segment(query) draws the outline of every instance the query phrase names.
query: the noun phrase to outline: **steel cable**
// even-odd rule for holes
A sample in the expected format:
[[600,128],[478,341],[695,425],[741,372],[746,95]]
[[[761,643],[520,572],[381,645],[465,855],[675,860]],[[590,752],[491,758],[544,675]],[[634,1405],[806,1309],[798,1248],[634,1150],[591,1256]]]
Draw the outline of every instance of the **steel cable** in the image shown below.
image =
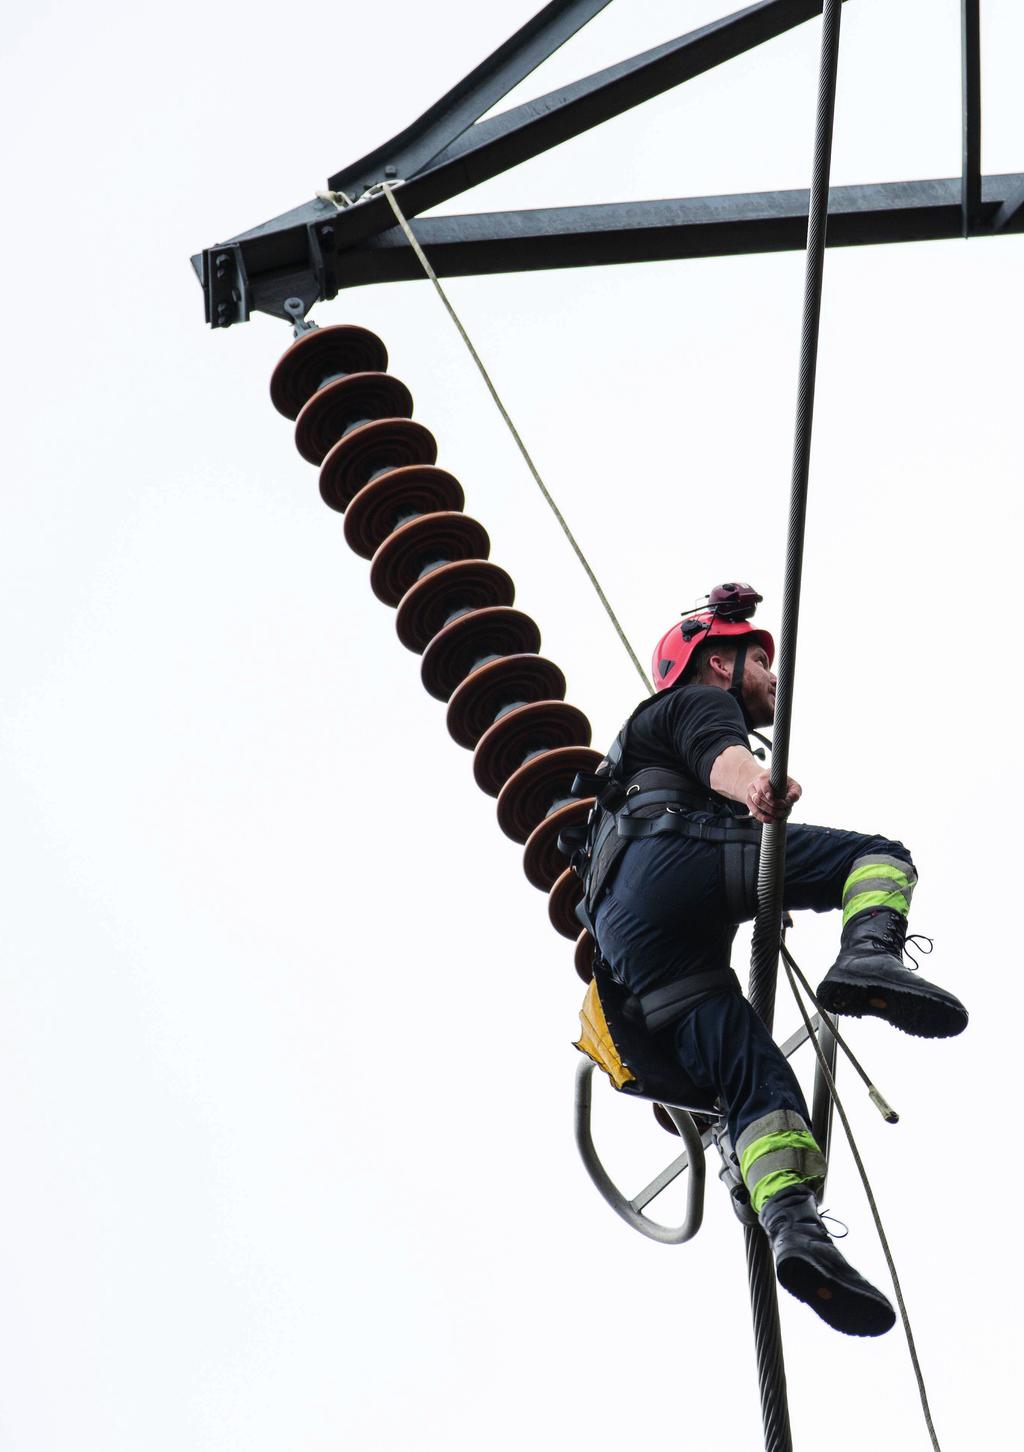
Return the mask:
[[791,1452],[792,1444],[780,1319],[773,1258],[766,1236],[758,1224],[744,1225],[745,1248],[747,1263],[766,1452]]
[[[801,584],[828,202],[842,0],[825,0],[824,7],[812,176],[809,198],[806,268],[784,586],[771,783],[774,793],[782,795],[786,787]],[[745,1236],[766,1452],[791,1452],[792,1443],[786,1406],[786,1379],[778,1317],[777,1293],[772,1258],[760,1226],[749,1226]],[[765,825],[760,852],[757,913],[754,926],[748,995],[752,1006],[770,1030],[773,1022],[781,929],[785,859],[785,822]]]

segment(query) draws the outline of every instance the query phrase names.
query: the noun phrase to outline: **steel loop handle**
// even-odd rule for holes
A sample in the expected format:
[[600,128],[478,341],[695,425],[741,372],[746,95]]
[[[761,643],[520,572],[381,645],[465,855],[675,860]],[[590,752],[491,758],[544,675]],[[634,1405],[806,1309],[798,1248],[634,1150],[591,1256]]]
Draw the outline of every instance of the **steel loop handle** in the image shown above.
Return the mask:
[[631,1227],[647,1237],[664,1244],[681,1244],[693,1238],[702,1225],[704,1204],[705,1168],[704,1148],[699,1131],[691,1115],[683,1109],[665,1106],[683,1141],[686,1151],[677,1173],[689,1168],[685,1221],[678,1227],[665,1226],[642,1214],[611,1180],[596,1151],[591,1132],[592,1076],[595,1065],[584,1058],[576,1068],[574,1128],[577,1147],[591,1180],[607,1203]]

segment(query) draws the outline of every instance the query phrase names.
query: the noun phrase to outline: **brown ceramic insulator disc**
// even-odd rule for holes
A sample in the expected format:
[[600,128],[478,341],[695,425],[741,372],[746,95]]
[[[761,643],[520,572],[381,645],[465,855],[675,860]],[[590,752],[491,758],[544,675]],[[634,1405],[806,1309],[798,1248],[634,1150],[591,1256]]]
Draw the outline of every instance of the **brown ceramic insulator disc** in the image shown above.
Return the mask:
[[555,882],[548,899],[548,913],[552,926],[563,936],[575,942],[579,932],[580,925],[574,910],[583,895],[583,885],[571,867],[567,867]]
[[352,431],[335,444],[324,459],[319,478],[320,493],[325,503],[339,512],[344,512],[356,493],[379,474],[395,469],[434,464],[437,456],[437,443],[425,425],[406,418],[387,418],[368,423]]
[[514,585],[507,572],[487,560],[465,560],[441,566],[420,580],[405,593],[397,607],[396,628],[399,639],[409,649],[421,654],[434,635],[440,632],[456,613],[512,604],[515,593]]
[[525,844],[533,830],[540,824],[556,801],[569,798],[571,785],[579,771],[594,771],[603,758],[597,750],[581,746],[570,746],[549,751],[525,763],[507,780],[498,796],[497,813],[499,826],[512,840]]
[[558,666],[534,654],[518,654],[489,661],[472,672],[455,691],[451,698],[446,719],[449,732],[458,745],[472,749],[502,711],[513,704],[525,704],[538,700],[563,700],[566,687],[564,675]]
[[496,798],[506,780],[530,758],[542,752],[566,746],[588,746],[591,739],[590,722],[581,710],[567,703],[555,700],[527,704],[510,711],[494,723],[482,736],[475,750],[473,765],[474,777],[479,788]]
[[399,528],[387,538],[374,555],[371,566],[370,582],[373,592],[384,604],[396,606],[409,589],[429,572],[440,565],[468,559],[487,559],[490,548],[489,536],[481,524],[463,513],[453,511],[420,516]]
[[343,530],[351,550],[369,560],[387,537],[404,522],[416,516],[446,511],[461,511],[465,503],[462,485],[449,473],[429,464],[390,470],[365,484],[346,506]]
[[505,607],[494,607],[477,611],[457,619],[440,631],[425,648],[421,670],[421,679],[425,688],[436,700],[447,701],[462,681],[494,657],[512,656],[537,651],[540,645],[540,631],[535,621],[522,612]]
[[653,1102],[652,1107],[654,1117],[659,1126],[671,1134],[679,1138],[679,1132],[665,1107],[657,1102]]
[[270,389],[272,402],[278,411],[291,420],[296,419],[303,406],[326,381],[340,375],[368,372],[385,372],[388,359],[386,346],[375,334],[355,325],[339,325],[316,329],[301,336],[280,359],[272,375]]
[[585,823],[594,801],[593,797],[566,803],[551,810],[529,836],[524,850],[523,867],[529,882],[540,890],[547,891],[567,865],[567,857],[557,847],[557,837],[565,828]]
[[593,962],[596,945],[594,938],[585,930],[577,939],[574,955],[574,965],[576,973],[585,984],[589,984],[593,976]]
[[315,393],[301,409],[296,422],[295,441],[300,454],[310,463],[320,465],[330,450],[348,431],[365,422],[394,418],[411,418],[413,406],[411,394],[403,382],[383,372],[352,374],[327,384]]
[[[720,1116],[717,1104],[713,1100],[713,1091],[687,1082],[685,1085],[681,1084],[682,1097],[693,1119],[698,1131],[702,1136],[720,1122]],[[654,1117],[661,1128],[678,1137],[679,1132],[664,1105],[654,1102],[652,1106]]]

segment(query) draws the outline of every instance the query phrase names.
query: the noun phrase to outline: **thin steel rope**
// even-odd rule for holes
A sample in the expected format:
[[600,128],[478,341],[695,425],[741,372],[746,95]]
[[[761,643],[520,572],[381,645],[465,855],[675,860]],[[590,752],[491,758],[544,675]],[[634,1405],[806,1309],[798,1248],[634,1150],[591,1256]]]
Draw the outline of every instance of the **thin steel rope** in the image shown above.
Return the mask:
[[631,661],[649,694],[653,691],[651,683],[594,571],[542,478],[489,373],[402,211],[389,184],[383,181],[381,187],[404,234],[452,320],[478,369],[495,405],[500,413],[534,480],[576,555]]
[[[824,8],[812,175],[809,202],[806,270],[788,530],[771,781],[775,794],[782,795],[786,786],[800,596],[819,325],[824,262],[842,0],[825,0]],[[761,1227],[749,1226],[745,1237],[766,1452],[792,1452],[787,1413],[783,1424],[786,1390],[774,1268]],[[758,908],[754,926],[748,995],[752,1006],[770,1030],[773,1022],[780,941],[785,860],[785,822],[766,825],[762,836],[758,883]]]
[[922,1409],[934,1452],[941,1452],[932,1418],[922,1371],[899,1278],[871,1185],[845,1110],[801,996],[794,977],[794,971],[801,973],[787,947],[780,940],[780,949],[789,983],[811,1041],[830,1095],[841,1120],[866,1196],[889,1271],[915,1374]]
[[886,1122],[896,1124],[900,1117],[877,1088],[855,1055],[838,1028],[837,1020],[824,1010],[803,974],[783,944],[781,950],[789,967],[795,974],[807,996],[810,1000],[825,1026],[867,1088],[872,1102],[882,1115]]

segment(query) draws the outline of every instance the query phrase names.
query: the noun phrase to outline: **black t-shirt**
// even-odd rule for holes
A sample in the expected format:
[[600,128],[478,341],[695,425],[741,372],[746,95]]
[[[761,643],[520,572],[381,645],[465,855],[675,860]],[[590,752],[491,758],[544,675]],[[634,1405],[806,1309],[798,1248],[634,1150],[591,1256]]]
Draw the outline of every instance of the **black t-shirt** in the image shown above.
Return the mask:
[[[629,726],[621,774],[627,779],[644,768],[659,767],[684,772],[710,792],[710,771],[717,757],[731,745],[740,745],[749,750],[748,730],[740,705],[732,694],[716,687],[696,684],[673,689],[646,705]],[[712,799],[731,814],[745,814],[745,808],[717,793],[711,793]]]

